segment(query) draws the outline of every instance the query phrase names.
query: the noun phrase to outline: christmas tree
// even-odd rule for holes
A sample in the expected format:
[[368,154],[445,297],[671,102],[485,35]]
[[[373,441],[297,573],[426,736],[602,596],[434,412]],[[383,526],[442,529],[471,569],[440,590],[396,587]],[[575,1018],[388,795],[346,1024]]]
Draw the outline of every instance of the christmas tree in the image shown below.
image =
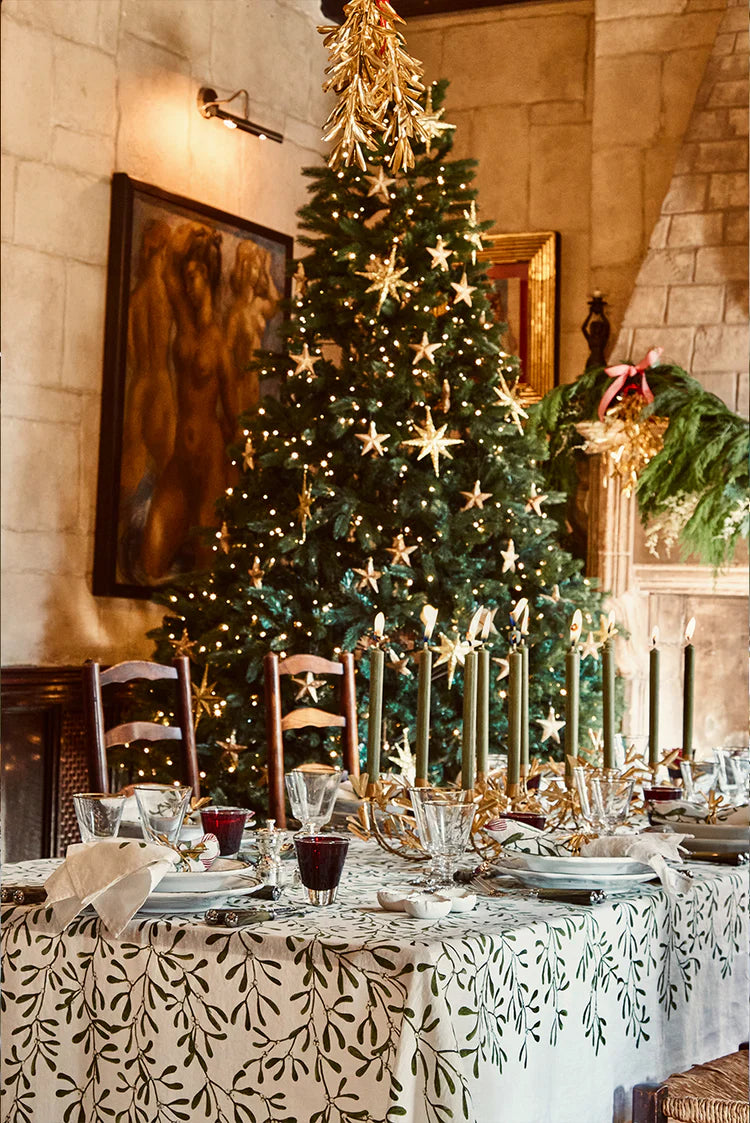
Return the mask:
[[[413,141],[414,168],[390,170],[385,144],[368,154],[368,167],[307,168],[311,198],[300,214],[306,255],[297,263],[284,352],[259,356],[256,373],[277,391],[241,420],[241,440],[231,451],[238,478],[221,503],[214,567],[157,597],[170,609],[162,628],[152,633],[160,660],[185,650],[193,661],[206,787],[224,799],[247,800],[258,794],[265,756],[262,661],[266,652],[314,652],[329,658],[339,649],[357,653],[360,709],[364,741],[369,663],[367,648],[375,614],[383,611],[390,643],[384,702],[385,735],[391,746],[413,738],[416,703],[416,651],[422,644],[421,610],[429,603],[437,608],[431,751],[434,780],[451,779],[458,770],[466,628],[478,605],[494,611],[491,751],[502,751],[507,727],[505,700],[510,610],[521,597],[529,602],[531,752],[562,752],[557,728],[564,709],[564,655],[574,608],[584,612],[584,636],[599,629],[600,598],[580,573],[581,564],[561,549],[554,512],[563,496],[544,493],[539,444],[523,432],[525,413],[515,392],[518,362],[501,349],[502,326],[494,321],[479,251],[487,224],[477,220],[472,161],[449,159],[453,128],[442,119],[443,86],[427,91],[421,126],[428,139]],[[599,668],[591,635],[581,680],[581,726],[599,728]],[[305,730],[286,741],[287,764],[336,750],[321,731]],[[325,688],[303,680],[293,686],[300,702]]]

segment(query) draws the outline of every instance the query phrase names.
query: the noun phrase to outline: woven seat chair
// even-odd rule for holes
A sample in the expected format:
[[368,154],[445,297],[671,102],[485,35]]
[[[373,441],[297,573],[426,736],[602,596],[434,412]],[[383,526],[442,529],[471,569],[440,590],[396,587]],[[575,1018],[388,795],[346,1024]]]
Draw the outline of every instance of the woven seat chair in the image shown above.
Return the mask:
[[633,1123],[750,1123],[748,1064],[748,1050],[744,1048],[736,1053],[693,1067],[687,1072],[674,1075],[658,1087],[636,1086],[633,1097]]

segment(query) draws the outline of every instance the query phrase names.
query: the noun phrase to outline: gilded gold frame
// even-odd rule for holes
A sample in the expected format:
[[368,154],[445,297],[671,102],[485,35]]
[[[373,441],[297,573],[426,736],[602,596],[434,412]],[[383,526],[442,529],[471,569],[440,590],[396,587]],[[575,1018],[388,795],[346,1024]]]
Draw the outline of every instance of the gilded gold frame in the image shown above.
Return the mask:
[[529,233],[482,235],[486,248],[478,254],[478,259],[489,264],[519,265],[519,279],[527,280],[526,323],[519,326],[526,332],[526,363],[522,373],[526,399],[539,400],[558,383],[559,355],[559,283],[558,278],[559,234],[551,231]]

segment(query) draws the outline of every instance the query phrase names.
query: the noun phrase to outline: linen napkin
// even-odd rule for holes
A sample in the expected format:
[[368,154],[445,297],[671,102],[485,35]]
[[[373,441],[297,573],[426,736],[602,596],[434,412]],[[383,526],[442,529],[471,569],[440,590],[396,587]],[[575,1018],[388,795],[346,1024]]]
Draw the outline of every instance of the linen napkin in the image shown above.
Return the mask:
[[[622,834],[600,837],[584,843],[581,848],[581,856],[586,857],[628,857],[652,867],[665,889],[671,892],[688,887],[689,879],[680,874],[667,863],[682,863],[681,844],[687,836],[683,834],[659,833],[636,834],[630,832]],[[564,844],[569,835],[564,832],[549,832],[510,820],[498,818],[487,823],[488,833],[497,841],[502,843],[504,850],[546,856],[572,856],[570,851]]]
[[[706,802],[692,802],[682,799],[661,801],[657,804],[652,803],[650,809],[650,820],[665,825],[672,823],[689,824],[707,824],[709,812]],[[715,824],[719,826],[735,826],[740,830],[750,828],[750,805],[723,808],[720,804],[715,813]]]
[[168,847],[143,841],[112,838],[84,844],[75,844],[68,847],[65,861],[46,881],[45,888],[57,922],[62,929],[87,905],[93,906],[111,935],[118,936],[165,874],[173,870],[180,860],[179,854]]

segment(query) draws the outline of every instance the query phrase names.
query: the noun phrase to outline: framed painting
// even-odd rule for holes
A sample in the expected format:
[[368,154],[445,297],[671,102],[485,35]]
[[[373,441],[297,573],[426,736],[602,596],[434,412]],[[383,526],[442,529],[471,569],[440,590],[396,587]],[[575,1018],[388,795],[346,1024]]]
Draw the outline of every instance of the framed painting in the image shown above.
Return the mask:
[[493,284],[492,302],[496,320],[507,324],[504,347],[506,351],[519,357],[521,366],[521,384],[526,400],[538,400],[558,383],[559,357],[559,233],[547,231],[534,233],[483,235],[483,242],[486,247],[477,257],[486,264],[486,274]]
[[225,447],[237,437],[237,416],[256,407],[263,389],[247,366],[256,349],[281,350],[282,298],[289,295],[292,238],[252,222],[115,173],[112,188],[93,590],[96,595],[148,598],[153,588],[209,563],[212,549],[203,528],[216,526],[215,504],[231,481],[231,465]]

